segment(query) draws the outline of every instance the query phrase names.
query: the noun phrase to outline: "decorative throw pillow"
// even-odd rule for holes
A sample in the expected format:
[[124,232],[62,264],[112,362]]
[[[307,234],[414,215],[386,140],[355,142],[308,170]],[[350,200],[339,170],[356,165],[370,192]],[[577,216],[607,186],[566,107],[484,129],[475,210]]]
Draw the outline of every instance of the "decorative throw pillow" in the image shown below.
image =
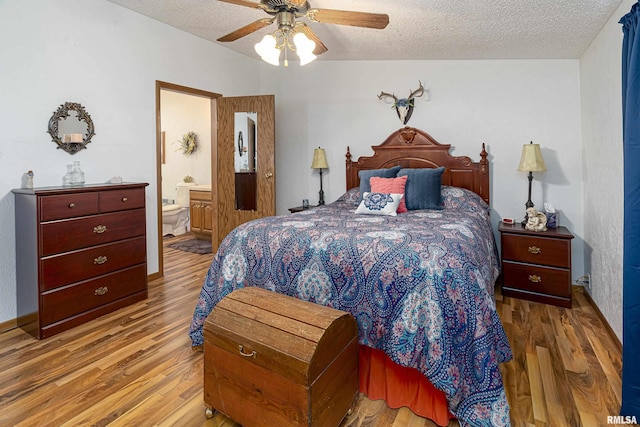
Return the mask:
[[[375,193],[404,194],[405,192],[405,188],[408,177],[406,175],[399,177],[393,178],[371,177],[370,180],[371,191]],[[404,196],[400,201],[397,211],[397,213],[401,213],[408,212],[405,203]]]
[[365,192],[371,192],[370,182],[370,178],[376,176],[374,177],[394,178],[400,170],[402,166],[394,166],[394,167],[386,169],[365,170],[359,171],[360,187],[361,201]]
[[359,214],[382,215],[389,216],[397,216],[396,212],[401,199],[403,198],[403,194],[375,193],[366,192],[362,201],[354,213]]
[[414,169],[402,169],[398,172],[398,176],[408,176],[405,188],[405,202],[408,210],[429,209],[442,209],[441,202],[441,189],[442,175],[445,169],[443,166],[435,169],[426,168]]
[[338,202],[343,202],[354,205],[358,205],[360,201],[360,198],[359,187],[354,187],[346,192],[335,201]]

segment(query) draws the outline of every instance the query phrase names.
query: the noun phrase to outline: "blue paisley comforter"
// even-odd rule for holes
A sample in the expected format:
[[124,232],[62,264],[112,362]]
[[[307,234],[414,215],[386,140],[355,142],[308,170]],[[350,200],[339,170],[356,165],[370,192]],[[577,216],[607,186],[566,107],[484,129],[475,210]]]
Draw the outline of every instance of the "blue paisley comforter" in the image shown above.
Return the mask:
[[292,215],[263,218],[239,226],[224,239],[209,269],[195,311],[190,330],[193,345],[203,344],[203,323],[217,302],[234,289],[246,286],[257,286],[352,313],[357,320],[360,344],[383,350],[397,364],[418,369],[439,389],[445,392],[451,412],[466,426],[509,426],[509,410],[498,364],[512,359],[511,350],[500,320],[495,309],[494,284],[499,272],[497,249],[488,215],[488,206],[475,193],[455,187],[442,187],[443,209],[411,211],[395,216],[354,215],[357,188],[349,191],[334,203]]

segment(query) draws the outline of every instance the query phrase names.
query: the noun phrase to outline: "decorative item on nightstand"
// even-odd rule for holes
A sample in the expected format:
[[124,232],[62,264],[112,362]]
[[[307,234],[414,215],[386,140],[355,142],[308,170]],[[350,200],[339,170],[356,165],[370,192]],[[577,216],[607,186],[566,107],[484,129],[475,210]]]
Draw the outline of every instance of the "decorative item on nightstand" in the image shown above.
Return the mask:
[[525,229],[538,232],[541,231],[547,231],[547,217],[545,213],[539,212],[534,208],[532,207],[526,209],[527,218],[527,222],[525,225]]
[[328,167],[325,150],[319,147],[314,150],[314,155],[311,167],[313,169],[319,169],[320,177],[320,185],[319,198],[318,205],[325,205],[324,196],[324,192],[322,186],[322,169],[328,169]]
[[[539,144],[534,144],[531,140],[530,144],[524,144],[523,147],[520,163],[518,167],[518,171],[524,171],[528,172],[528,199],[525,205],[526,209],[533,208],[534,204],[531,200],[531,189],[533,177],[532,172],[537,172],[546,171],[546,167],[544,162]],[[528,214],[525,214],[525,218],[522,222],[522,225],[526,225],[528,221]]]

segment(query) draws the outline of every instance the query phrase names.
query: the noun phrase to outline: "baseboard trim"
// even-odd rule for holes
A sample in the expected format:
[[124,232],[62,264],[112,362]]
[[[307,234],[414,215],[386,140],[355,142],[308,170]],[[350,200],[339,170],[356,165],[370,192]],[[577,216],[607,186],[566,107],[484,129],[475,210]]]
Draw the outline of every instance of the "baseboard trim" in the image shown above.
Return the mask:
[[10,320],[0,323],[0,333],[6,332],[16,328],[18,327],[18,324],[17,319],[10,319]]
[[601,321],[608,333],[608,334],[616,347],[622,354],[622,343],[619,339],[614,331],[606,319],[589,293],[581,286],[576,286],[577,288],[581,288],[581,290],[586,299],[590,304]]

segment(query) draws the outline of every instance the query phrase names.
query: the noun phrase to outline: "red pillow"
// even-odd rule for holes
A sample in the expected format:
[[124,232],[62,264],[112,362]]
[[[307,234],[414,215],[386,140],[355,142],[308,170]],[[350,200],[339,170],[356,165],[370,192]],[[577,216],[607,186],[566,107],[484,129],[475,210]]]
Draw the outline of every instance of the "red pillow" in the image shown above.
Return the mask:
[[[404,194],[407,180],[407,175],[399,177],[393,178],[371,177],[370,179],[371,191],[377,193]],[[396,212],[399,213],[407,212],[404,196],[400,202]]]

